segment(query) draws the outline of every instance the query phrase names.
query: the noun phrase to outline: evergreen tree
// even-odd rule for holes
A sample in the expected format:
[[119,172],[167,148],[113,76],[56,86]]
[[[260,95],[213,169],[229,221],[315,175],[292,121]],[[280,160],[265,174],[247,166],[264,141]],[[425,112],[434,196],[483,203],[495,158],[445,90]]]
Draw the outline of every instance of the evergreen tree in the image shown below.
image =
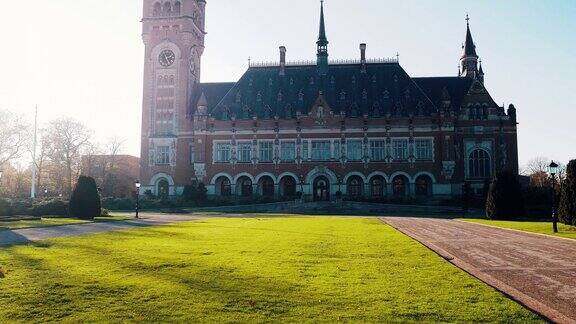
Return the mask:
[[204,205],[207,201],[207,189],[203,182],[200,182],[198,185],[196,195],[196,203],[199,207],[200,206]]
[[96,217],[100,216],[101,212],[101,202],[97,187],[94,179],[90,177],[80,176],[75,187],[70,199],[68,211],[69,216],[81,219],[92,220]]
[[489,219],[498,220],[516,219],[525,216],[525,210],[521,187],[516,174],[508,171],[504,171],[497,174],[492,183],[489,190],[486,202],[486,214]]
[[563,223],[569,225],[576,225],[576,160],[571,160],[568,165],[566,172],[566,178],[563,182],[559,208],[559,220]]

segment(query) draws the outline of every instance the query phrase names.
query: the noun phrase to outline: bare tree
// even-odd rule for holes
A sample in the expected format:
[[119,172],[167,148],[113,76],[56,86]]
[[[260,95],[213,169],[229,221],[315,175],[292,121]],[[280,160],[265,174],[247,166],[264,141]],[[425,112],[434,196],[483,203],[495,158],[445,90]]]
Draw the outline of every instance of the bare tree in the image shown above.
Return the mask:
[[72,190],[73,180],[74,176],[79,172],[81,161],[81,153],[83,148],[89,141],[91,137],[91,131],[86,128],[82,123],[70,118],[61,118],[50,123],[47,128],[46,135],[50,147],[49,152],[49,156],[53,163],[58,164],[64,168],[64,177],[65,185],[63,188],[66,195],[70,194]]
[[104,164],[103,171],[103,186],[105,190],[105,194],[110,195],[114,195],[114,190],[116,186],[116,179],[115,172],[117,161],[118,156],[123,148],[124,141],[117,137],[112,137],[114,138],[110,138],[106,144],[105,150],[106,154],[105,158],[106,160]]
[[530,178],[531,185],[537,187],[544,187],[549,185],[548,176],[547,170],[550,163],[549,159],[545,157],[536,157],[528,162],[526,166],[526,170],[527,174]]
[[30,129],[29,125],[22,116],[13,113],[7,110],[0,110],[0,166],[4,165],[4,164],[20,157],[26,150],[30,136]]

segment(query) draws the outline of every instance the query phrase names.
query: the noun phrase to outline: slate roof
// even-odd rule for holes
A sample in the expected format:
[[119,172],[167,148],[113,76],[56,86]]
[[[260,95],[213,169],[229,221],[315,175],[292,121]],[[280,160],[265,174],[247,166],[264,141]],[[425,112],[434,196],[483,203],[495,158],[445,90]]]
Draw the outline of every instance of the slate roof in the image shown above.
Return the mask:
[[474,80],[472,78],[460,77],[425,77],[421,78],[412,78],[437,107],[441,107],[442,97],[448,95],[448,99],[450,99],[453,109],[458,110],[461,106],[462,101],[468,92]]
[[368,63],[363,73],[362,64],[330,64],[327,76],[319,76],[316,65],[296,66],[287,66],[284,75],[281,75],[279,66],[265,67],[251,67],[215,107],[211,106],[209,110],[212,116],[218,119],[228,119],[233,116],[240,119],[247,119],[257,116],[264,119],[276,116],[283,118],[293,118],[297,113],[307,114],[322,91],[331,109],[336,113],[344,112],[348,116],[352,117],[365,115],[374,116],[383,116],[388,113],[393,116],[428,115],[437,110],[435,105],[398,63]]
[[208,102],[208,107],[215,107],[236,83],[237,82],[222,82],[220,83],[201,83],[198,88],[194,89],[194,96],[191,101],[191,105],[188,112],[190,116],[195,112],[199,98],[203,92]]

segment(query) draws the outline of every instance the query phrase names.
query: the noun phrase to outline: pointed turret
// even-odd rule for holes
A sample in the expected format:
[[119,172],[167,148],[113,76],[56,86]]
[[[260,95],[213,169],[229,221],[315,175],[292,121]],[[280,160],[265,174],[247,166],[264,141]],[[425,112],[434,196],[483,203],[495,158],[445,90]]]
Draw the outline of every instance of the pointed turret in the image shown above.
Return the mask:
[[326,34],[325,22],[323,4],[324,0],[321,0],[321,8],[320,23],[318,39],[317,44],[317,62],[319,74],[326,75],[328,71],[328,45],[329,43]]
[[466,38],[465,42],[462,47],[464,51],[460,60],[462,69],[462,76],[467,77],[474,78],[478,78],[478,56],[476,50],[476,46],[473,40],[469,22],[470,19],[467,14],[466,18],[467,24]]
[[196,115],[199,116],[203,116],[207,114],[207,110],[208,104],[207,99],[204,92],[202,92],[201,95],[198,100],[197,105]]
[[475,56],[477,57],[476,49],[470,29],[469,20],[468,14],[467,16],[467,25],[466,40],[464,46],[464,48],[463,57],[470,56]]

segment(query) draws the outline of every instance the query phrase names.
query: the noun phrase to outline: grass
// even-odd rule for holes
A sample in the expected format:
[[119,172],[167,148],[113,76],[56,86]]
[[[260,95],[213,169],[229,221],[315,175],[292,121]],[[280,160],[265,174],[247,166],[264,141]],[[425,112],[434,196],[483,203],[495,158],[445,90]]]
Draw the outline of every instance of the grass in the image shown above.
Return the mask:
[[[41,219],[31,219],[12,221],[0,221],[0,231],[12,230],[30,228],[48,227],[57,226],[79,224],[90,223],[93,221],[89,221],[72,218],[43,217],[42,217]],[[102,222],[124,220],[128,218],[120,216],[111,216],[109,217],[100,217],[96,218],[94,222]]]
[[540,222],[518,221],[500,221],[481,219],[463,219],[464,221],[488,225],[504,228],[549,235],[573,239],[576,239],[576,227],[562,224],[558,222],[558,233],[553,233],[552,224],[551,222]]
[[375,219],[359,218],[276,217],[272,218],[214,218],[175,225],[45,241],[37,244],[0,249],[0,266],[6,276],[0,280],[0,322],[13,321],[121,322],[125,321],[166,322],[321,322],[347,321],[368,322],[538,322],[539,318],[510,299],[450,264],[423,246]]

